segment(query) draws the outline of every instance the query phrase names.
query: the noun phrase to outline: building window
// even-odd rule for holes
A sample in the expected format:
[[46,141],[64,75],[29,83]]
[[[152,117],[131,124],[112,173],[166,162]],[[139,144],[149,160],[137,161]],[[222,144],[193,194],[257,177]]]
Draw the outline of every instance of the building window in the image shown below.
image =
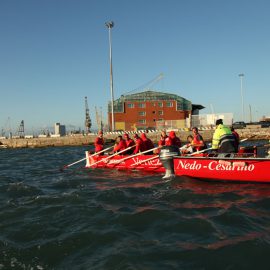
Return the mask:
[[146,112],[144,111],[140,111],[139,114],[141,116],[145,116],[146,114]]
[[173,102],[166,102],[166,106],[169,107],[173,107]]
[[155,108],[156,104],[157,103],[152,103],[152,107],[153,105]]
[[163,111],[158,111],[158,115],[163,115]]
[[145,108],[145,103],[139,103],[138,106],[140,108]]
[[146,122],[146,120],[144,119],[140,119],[138,122],[141,124],[145,124]]
[[155,112],[157,111],[152,111],[153,114],[157,113]]
[[132,103],[130,103],[126,105],[128,106],[126,107],[130,108],[134,108],[134,104]]
[[158,106],[161,107],[163,107],[163,103],[162,102],[158,102]]
[[163,121],[163,119],[161,118],[159,119],[157,120],[159,121]]

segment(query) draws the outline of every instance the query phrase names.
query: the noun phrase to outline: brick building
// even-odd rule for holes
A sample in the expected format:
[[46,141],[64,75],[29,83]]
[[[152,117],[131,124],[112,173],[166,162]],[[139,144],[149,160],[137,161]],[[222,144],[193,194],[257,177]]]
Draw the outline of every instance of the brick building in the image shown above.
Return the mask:
[[[192,112],[204,108],[202,105],[194,105],[188,100],[177,95],[167,93],[152,91],[143,92],[122,96],[118,99],[114,101],[114,112],[115,130],[126,130],[149,129],[178,128],[189,127]],[[108,109],[108,114],[109,124],[111,127],[111,102],[109,102]]]

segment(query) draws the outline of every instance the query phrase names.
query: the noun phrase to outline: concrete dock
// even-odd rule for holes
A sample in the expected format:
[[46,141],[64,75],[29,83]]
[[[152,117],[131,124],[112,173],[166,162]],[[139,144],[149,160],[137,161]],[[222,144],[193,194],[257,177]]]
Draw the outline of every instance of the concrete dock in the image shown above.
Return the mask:
[[[96,134],[92,134],[85,136],[81,135],[58,137],[32,138],[22,138],[0,139],[0,146],[9,148],[25,148],[48,147],[73,146],[89,145],[93,144],[94,141],[97,136]],[[246,128],[244,129],[235,130],[239,133],[241,139],[247,138],[253,140],[257,140],[270,139],[270,128]],[[210,129],[211,130],[200,130],[200,133],[203,137],[206,142],[211,142],[214,130]],[[122,133],[110,133],[104,133],[104,138],[106,143],[110,143],[119,135]],[[177,131],[176,133],[180,138],[182,142],[186,142],[187,136],[193,132],[189,131]],[[160,137],[160,132],[154,132],[149,132],[147,135],[153,142],[157,143]],[[133,138],[132,134],[129,135]]]

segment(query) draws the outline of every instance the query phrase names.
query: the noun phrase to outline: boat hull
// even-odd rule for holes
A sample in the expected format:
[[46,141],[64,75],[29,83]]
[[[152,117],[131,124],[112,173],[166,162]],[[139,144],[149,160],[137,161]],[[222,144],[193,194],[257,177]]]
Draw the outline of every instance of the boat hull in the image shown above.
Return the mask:
[[110,157],[106,155],[100,156],[91,156],[88,151],[87,153],[86,151],[86,168],[104,168],[124,170],[140,170],[154,172],[165,172],[165,169],[159,159],[157,155],[142,155],[129,158],[127,155],[118,155],[111,158],[108,158]]
[[173,161],[175,175],[182,176],[187,176],[200,179],[211,180],[232,181],[243,182],[241,181],[250,182],[257,182],[270,183],[270,159],[250,158],[226,158],[204,157],[175,157]]

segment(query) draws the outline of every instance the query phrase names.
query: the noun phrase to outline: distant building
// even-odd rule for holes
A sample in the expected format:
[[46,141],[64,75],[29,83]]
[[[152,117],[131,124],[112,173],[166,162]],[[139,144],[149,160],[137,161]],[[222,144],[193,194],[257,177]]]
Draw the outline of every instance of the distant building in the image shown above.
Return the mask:
[[66,134],[66,129],[65,125],[61,125],[60,123],[55,123],[55,135],[65,136]]
[[193,115],[191,120],[192,126],[195,126],[199,128],[202,127],[206,127],[215,126],[215,123],[217,119],[222,119],[224,124],[228,126],[231,126],[233,122],[233,114],[231,113],[217,113],[215,114],[209,114]]
[[[191,101],[174,94],[152,91],[143,92],[122,96],[118,99],[114,101],[114,110],[115,130],[128,130],[149,129],[161,129],[166,128],[176,129],[186,127],[190,127],[191,116],[194,112],[198,115],[198,111],[204,107],[200,105],[192,105]],[[108,109],[108,118],[111,127],[111,102],[109,102]]]

